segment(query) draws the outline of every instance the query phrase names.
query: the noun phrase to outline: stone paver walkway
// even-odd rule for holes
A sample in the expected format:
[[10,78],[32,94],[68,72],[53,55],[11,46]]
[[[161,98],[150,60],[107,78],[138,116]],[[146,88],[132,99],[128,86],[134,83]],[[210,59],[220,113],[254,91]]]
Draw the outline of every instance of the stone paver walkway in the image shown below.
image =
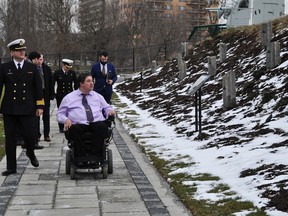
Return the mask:
[[[162,179],[123,128],[120,122],[116,120],[113,139],[109,147],[113,153],[113,174],[108,174],[108,179],[102,179],[102,175],[99,170],[77,170],[76,176],[76,180],[71,180],[69,175],[65,174],[65,159],[67,147],[67,142],[64,137],[58,130],[58,125],[55,117],[57,109],[54,102],[51,107],[51,137],[52,141],[50,143],[42,141],[38,144],[46,146],[43,150],[36,150],[36,154],[40,163],[39,168],[34,168],[29,162],[22,147],[17,147],[18,163],[17,174],[6,177],[0,176],[0,215],[7,216],[57,216],[74,216],[78,215],[85,216],[153,216],[188,216],[190,215],[169,188],[168,184]],[[6,169],[6,158],[4,157],[0,163],[0,168],[1,172]]]

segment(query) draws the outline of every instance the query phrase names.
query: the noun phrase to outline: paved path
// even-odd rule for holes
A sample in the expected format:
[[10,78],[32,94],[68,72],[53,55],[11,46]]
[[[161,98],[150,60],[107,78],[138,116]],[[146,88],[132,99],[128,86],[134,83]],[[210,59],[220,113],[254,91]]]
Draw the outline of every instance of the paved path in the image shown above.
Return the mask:
[[[116,127],[114,130],[114,138],[110,146],[113,153],[113,174],[108,174],[108,179],[103,179],[100,170],[91,170],[77,171],[75,180],[71,180],[69,175],[65,174],[65,155],[67,147],[63,134],[58,132],[58,127],[55,116],[57,109],[53,103],[51,107],[51,143],[40,141],[40,144],[46,147],[42,150],[36,150],[36,154],[40,163],[39,167],[35,168],[30,164],[21,147],[17,147],[18,163],[17,174],[6,177],[0,176],[0,215],[9,216],[22,216],[26,215],[33,216],[86,216],[155,216],[188,216],[190,215],[169,188],[166,182],[162,179],[123,128],[120,122],[116,120]],[[6,167],[6,158],[4,157],[0,163],[0,167],[1,173]]]

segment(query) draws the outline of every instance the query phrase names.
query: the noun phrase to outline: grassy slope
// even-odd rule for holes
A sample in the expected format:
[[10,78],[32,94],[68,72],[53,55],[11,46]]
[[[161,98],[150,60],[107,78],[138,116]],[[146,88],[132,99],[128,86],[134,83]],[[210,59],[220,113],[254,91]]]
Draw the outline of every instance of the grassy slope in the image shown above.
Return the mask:
[[[210,96],[202,99],[202,106],[205,118],[202,119],[203,131],[209,131],[204,138],[212,141],[205,147],[210,148],[216,147],[213,138],[223,134],[225,130],[245,131],[245,125],[238,124],[227,126],[233,116],[226,116],[222,107],[217,109],[210,109],[213,104],[222,99],[222,83],[221,81],[223,74],[232,70],[236,72],[237,86],[237,106],[234,111],[243,113],[244,118],[248,119],[256,115],[263,116],[267,116],[268,111],[262,108],[269,104],[273,113],[273,119],[283,118],[286,114],[288,99],[288,86],[287,67],[283,68],[270,70],[265,67],[265,51],[261,45],[260,26],[245,27],[225,30],[216,37],[208,39],[194,47],[185,59],[189,73],[185,79],[181,80],[178,79],[179,72],[176,59],[171,61],[164,65],[161,71],[156,75],[149,71],[145,71],[142,86],[144,94],[139,93],[140,87],[140,77],[135,78],[122,84],[117,86],[117,90],[135,103],[140,107],[150,112],[153,116],[166,122],[167,124],[176,126],[177,133],[188,136],[195,137],[194,130],[194,122],[191,123],[194,100],[193,96],[181,95],[178,92],[185,89],[190,84],[195,82],[201,74],[206,73],[207,56],[216,56],[219,60],[219,42],[227,44],[228,48],[228,60],[222,63],[217,62],[217,74],[214,78],[215,82],[210,82],[202,87],[202,94]],[[196,200],[190,199],[194,192],[195,188],[187,188],[180,183],[184,178],[192,178],[189,176],[175,176],[175,179],[171,181],[171,184],[179,196],[195,216],[200,215],[218,215],[214,211],[218,205],[211,205],[204,201],[202,204]],[[254,128],[254,133],[244,131],[242,139],[235,137],[229,139],[216,140],[219,147],[233,144],[238,145],[247,142],[255,137],[272,132],[283,136],[287,136],[286,132],[276,129],[265,128],[262,124]],[[288,16],[278,20],[273,23],[273,30],[274,36],[272,41],[279,41],[282,53],[281,62],[288,61],[287,46],[288,29],[287,31]],[[173,169],[171,161],[162,161],[154,154],[143,148],[165,178],[172,178],[168,176],[169,170]],[[228,208],[221,208],[219,215],[231,215],[231,212],[236,212],[240,209],[250,209],[249,204],[245,207],[240,207],[244,204],[233,199],[233,204],[228,201],[221,205]],[[275,77],[284,77],[283,82],[280,89],[273,85],[266,86],[265,81]],[[267,190],[266,196],[271,199],[270,206],[281,201],[283,196],[279,193],[273,195],[273,191]],[[287,142],[272,144],[270,145],[277,148],[288,147]],[[258,170],[247,170],[247,174],[253,172],[256,174],[267,169],[260,166]],[[250,215],[266,215],[263,211],[257,210]],[[190,127],[180,127],[180,122],[190,122]],[[133,127],[138,124],[131,122],[131,119],[125,119],[126,123]],[[258,101],[254,110],[249,109],[254,101]],[[288,205],[285,201],[279,209],[285,210]],[[258,79],[265,75],[266,79]],[[137,135],[132,135],[138,140]],[[188,192],[183,194],[183,189]],[[268,164],[268,168],[274,164]],[[223,124],[216,124],[223,121]],[[241,174],[245,175],[245,171]],[[206,176],[207,179],[211,178]]]

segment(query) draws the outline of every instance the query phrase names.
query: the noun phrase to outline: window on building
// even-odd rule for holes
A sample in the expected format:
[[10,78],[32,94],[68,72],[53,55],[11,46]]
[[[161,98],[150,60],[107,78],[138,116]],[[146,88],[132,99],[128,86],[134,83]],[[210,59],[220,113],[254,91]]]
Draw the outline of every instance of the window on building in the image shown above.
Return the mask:
[[179,6],[179,10],[182,11],[186,10],[185,9],[185,6]]
[[166,8],[168,10],[172,10],[173,7],[171,5],[167,5]]
[[239,3],[239,8],[248,8],[249,6],[249,0],[241,0]]
[[182,19],[186,18],[185,17],[185,14],[179,14],[179,18]]

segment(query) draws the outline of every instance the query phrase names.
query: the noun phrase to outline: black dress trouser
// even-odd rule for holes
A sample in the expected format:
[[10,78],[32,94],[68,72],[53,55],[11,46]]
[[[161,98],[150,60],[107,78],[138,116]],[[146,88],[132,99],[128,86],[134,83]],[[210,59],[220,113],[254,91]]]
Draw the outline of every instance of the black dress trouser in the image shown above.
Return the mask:
[[23,137],[27,150],[30,154],[34,154],[34,149],[35,133],[36,129],[35,124],[35,116],[33,115],[8,115],[4,114],[3,117],[4,122],[5,140],[5,146],[7,165],[7,169],[12,170],[16,170],[17,166],[16,155],[16,135],[15,137],[17,127],[19,127],[19,131],[21,136]]
[[[43,125],[43,129],[44,137],[49,137],[50,131],[50,106],[46,106],[45,104],[43,111],[42,117]],[[37,138],[40,138],[41,136],[40,126],[41,122],[40,124],[41,118],[39,117],[37,117]]]

